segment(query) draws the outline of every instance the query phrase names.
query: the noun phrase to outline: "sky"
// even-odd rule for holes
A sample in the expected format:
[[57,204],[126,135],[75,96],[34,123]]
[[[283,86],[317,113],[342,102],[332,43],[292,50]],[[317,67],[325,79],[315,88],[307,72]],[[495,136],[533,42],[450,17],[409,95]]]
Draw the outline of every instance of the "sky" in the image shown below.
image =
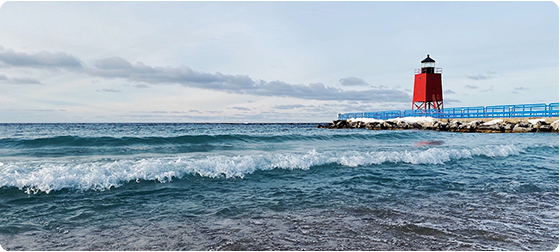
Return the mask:
[[428,53],[442,70],[444,108],[532,103],[559,102],[559,7],[553,2],[436,2],[4,2],[0,8],[0,123],[183,122],[330,122],[336,118],[337,113],[411,109],[414,73]]

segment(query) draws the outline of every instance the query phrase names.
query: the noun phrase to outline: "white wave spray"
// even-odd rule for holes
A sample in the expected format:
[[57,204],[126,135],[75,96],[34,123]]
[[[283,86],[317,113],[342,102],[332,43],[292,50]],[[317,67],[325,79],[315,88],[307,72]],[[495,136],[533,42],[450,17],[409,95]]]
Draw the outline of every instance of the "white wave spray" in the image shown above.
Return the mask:
[[16,187],[28,193],[44,192],[48,193],[54,190],[68,189],[87,190],[106,190],[123,184],[130,181],[150,180],[162,182],[168,182],[175,178],[181,178],[187,175],[196,175],[212,178],[241,178],[258,170],[285,169],[308,169],[312,167],[330,164],[337,164],[349,167],[377,165],[389,163],[432,164],[441,165],[451,161],[479,156],[492,157],[506,157],[512,155],[518,155],[524,151],[524,147],[513,145],[494,145],[460,149],[440,148],[434,148],[397,151],[373,151],[369,152],[347,151],[339,152],[310,150],[304,153],[289,153],[238,155],[211,155],[201,156],[187,155],[106,161],[100,160],[94,161],[58,159],[36,161],[0,162],[0,187]]

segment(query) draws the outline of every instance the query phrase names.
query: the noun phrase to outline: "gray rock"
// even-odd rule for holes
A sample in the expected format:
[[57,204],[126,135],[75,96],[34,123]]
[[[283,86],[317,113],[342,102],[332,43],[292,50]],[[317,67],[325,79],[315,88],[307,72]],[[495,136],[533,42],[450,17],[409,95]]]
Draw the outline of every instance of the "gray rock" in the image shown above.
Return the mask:
[[335,126],[336,124],[336,128],[343,128],[347,127],[348,123],[346,120],[338,120],[340,121],[336,121]]
[[540,128],[542,126],[548,126],[549,124],[544,121],[538,121],[534,124],[532,125],[536,128]]
[[482,132],[488,133],[492,133],[503,132],[504,130],[504,129],[500,124],[496,123],[495,124],[487,125],[483,124],[479,125],[477,131]]
[[550,132],[552,130],[552,126],[548,125],[540,125],[537,130],[539,132]]
[[528,122],[521,122],[517,123],[517,126],[523,127],[527,128],[532,127],[532,124]]
[[512,130],[513,133],[517,133],[530,132],[532,128],[530,128],[529,129],[528,124],[524,123],[517,123]]
[[511,132],[515,126],[515,124],[508,122],[504,122],[506,123],[501,124],[501,128],[502,126],[506,132],[507,131]]
[[382,129],[392,129],[395,124],[394,123],[389,121],[386,121],[382,123],[381,126]]
[[475,127],[483,123],[482,121],[473,121],[469,123],[471,126],[475,126]]
[[559,121],[557,121],[553,122],[550,126],[551,126],[551,130],[554,132],[558,132],[559,130]]
[[448,124],[449,125],[448,128],[449,126],[449,131],[459,131],[460,127],[460,126],[464,125],[460,122],[458,121],[454,121]]

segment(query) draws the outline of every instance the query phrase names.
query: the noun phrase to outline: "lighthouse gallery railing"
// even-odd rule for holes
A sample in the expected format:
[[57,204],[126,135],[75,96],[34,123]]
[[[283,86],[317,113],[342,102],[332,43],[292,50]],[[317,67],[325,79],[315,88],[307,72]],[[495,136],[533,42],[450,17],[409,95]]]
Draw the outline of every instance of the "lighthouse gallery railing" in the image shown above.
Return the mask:
[[429,117],[446,119],[459,118],[496,118],[519,117],[559,117],[559,103],[551,103],[549,104],[541,103],[539,104],[528,104],[506,105],[483,106],[469,107],[446,108],[441,110],[398,110],[355,113],[344,113],[338,114],[338,120],[342,120],[362,118],[382,119],[384,120],[402,117]]

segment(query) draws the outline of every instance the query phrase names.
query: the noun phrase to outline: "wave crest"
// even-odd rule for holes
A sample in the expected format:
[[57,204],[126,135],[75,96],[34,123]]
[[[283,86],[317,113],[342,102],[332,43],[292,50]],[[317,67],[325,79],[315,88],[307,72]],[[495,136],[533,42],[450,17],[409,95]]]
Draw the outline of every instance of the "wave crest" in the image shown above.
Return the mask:
[[68,160],[33,161],[6,163],[0,163],[0,187],[16,187],[28,193],[48,192],[64,189],[89,190],[105,190],[122,185],[127,182],[144,180],[157,181],[164,183],[176,178],[182,178],[188,175],[196,175],[212,178],[241,178],[258,170],[285,169],[308,169],[319,166],[333,164],[350,167],[380,165],[388,163],[433,164],[440,165],[452,161],[479,156],[492,158],[497,157],[506,157],[524,152],[524,148],[514,145],[497,145],[495,146],[484,146],[467,149],[433,148],[398,151],[373,151],[369,152],[347,151],[342,152],[330,151],[318,151],[314,149],[304,153],[289,153],[238,155],[175,156],[134,159],[85,161],[84,159]]

